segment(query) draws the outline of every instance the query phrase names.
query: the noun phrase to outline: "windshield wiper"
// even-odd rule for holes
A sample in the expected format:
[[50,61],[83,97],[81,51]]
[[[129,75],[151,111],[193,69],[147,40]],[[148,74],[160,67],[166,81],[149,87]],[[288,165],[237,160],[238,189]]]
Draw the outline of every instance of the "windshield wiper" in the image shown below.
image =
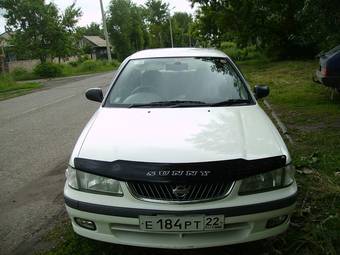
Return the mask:
[[249,104],[252,102],[248,99],[230,99],[228,100],[219,102],[210,104],[210,106],[222,106],[239,105]]
[[209,104],[201,101],[180,100],[174,100],[172,101],[161,101],[148,103],[140,104],[131,104],[127,107],[129,108],[148,107],[158,107],[156,106],[165,107],[186,107],[205,106],[209,106]]
[[191,107],[214,106],[221,106],[240,105],[249,104],[252,102],[248,99],[230,99],[228,100],[215,103],[207,103],[202,101],[182,100],[164,101],[160,101],[148,103],[138,104],[132,104],[128,105],[128,108],[133,108],[154,107],[173,107],[171,108],[180,107]]

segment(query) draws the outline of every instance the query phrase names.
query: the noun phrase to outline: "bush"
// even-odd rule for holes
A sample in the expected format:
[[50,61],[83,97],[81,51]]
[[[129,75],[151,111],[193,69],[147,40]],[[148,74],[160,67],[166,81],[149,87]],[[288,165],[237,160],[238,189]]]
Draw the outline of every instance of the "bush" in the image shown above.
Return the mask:
[[9,76],[11,76],[14,81],[18,81],[31,80],[39,78],[39,77],[32,72],[25,69],[21,67],[17,67],[17,68],[10,72]]
[[88,55],[83,55],[79,56],[77,62],[79,63],[77,64],[82,63],[88,60],[91,60]]
[[43,78],[56,77],[61,76],[62,74],[62,69],[61,65],[56,64],[52,63],[44,63],[37,65],[34,69],[34,73],[38,76]]
[[15,85],[15,81],[13,80],[12,76],[11,76],[7,74],[1,74],[0,77],[0,91],[5,89],[7,88]]
[[237,47],[236,43],[232,42],[222,42],[221,45],[221,50],[227,54],[228,56],[234,60],[238,61],[242,60],[259,59],[264,57],[262,53],[254,45],[245,47],[246,48],[241,48]]
[[110,61],[110,65],[115,68],[118,68],[119,67],[121,63],[117,60],[113,59],[111,63]]
[[102,65],[101,61],[88,60],[84,61],[84,62],[80,64],[80,69],[83,71],[93,71],[97,69],[98,67]]
[[15,78],[24,76],[28,74],[28,71],[26,69],[19,67],[15,68],[11,73],[11,74],[14,78],[15,76]]
[[13,78],[13,79],[17,81],[24,80],[30,80],[38,78],[36,75],[31,72],[30,72],[23,68],[19,67],[17,68],[15,68],[10,74]]
[[77,67],[79,64],[79,62],[77,61],[70,61],[72,62],[68,62],[67,64],[73,67]]

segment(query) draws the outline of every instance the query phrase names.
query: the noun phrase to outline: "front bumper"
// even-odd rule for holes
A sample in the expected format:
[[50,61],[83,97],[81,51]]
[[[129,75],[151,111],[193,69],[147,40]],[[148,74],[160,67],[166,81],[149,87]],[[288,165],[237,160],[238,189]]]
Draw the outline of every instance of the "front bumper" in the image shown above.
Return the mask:
[[[247,242],[267,238],[281,233],[288,228],[290,215],[294,209],[297,191],[295,182],[287,188],[269,192],[244,196],[238,196],[236,191],[238,190],[237,184],[230,195],[223,199],[215,201],[194,204],[176,205],[152,203],[138,200],[131,196],[127,189],[126,185],[123,185],[124,197],[116,197],[80,192],[65,185],[64,195],[67,211],[72,221],[74,231],[80,235],[93,239],[112,243],[148,247],[182,249],[200,248],[233,244]],[[216,232],[205,232],[175,233],[165,232],[159,233],[142,231],[139,227],[139,215],[194,215],[196,214],[213,215],[223,214],[225,218],[224,229]],[[95,231],[82,228],[75,222],[74,218],[81,218],[93,221],[96,225]],[[289,217],[281,224],[272,228],[266,228],[267,220],[284,215]]]

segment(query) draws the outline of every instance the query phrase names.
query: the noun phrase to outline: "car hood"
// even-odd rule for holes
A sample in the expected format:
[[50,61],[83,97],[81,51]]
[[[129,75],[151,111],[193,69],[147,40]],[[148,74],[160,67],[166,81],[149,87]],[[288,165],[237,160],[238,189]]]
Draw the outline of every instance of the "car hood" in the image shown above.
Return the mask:
[[248,160],[283,155],[289,157],[287,149],[280,135],[271,121],[258,105],[242,106],[202,108],[153,108],[149,109],[143,108],[100,108],[90,122],[78,141],[73,157],[77,157],[105,161],[126,160],[148,162],[179,163],[192,162],[202,162],[244,158]]

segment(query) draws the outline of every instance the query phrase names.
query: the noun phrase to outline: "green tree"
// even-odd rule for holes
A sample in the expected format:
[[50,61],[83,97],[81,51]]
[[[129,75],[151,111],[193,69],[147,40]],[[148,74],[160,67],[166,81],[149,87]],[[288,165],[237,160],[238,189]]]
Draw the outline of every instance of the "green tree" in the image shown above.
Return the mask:
[[2,0],[0,3],[0,8],[4,9],[5,11],[4,17],[7,19],[6,30],[10,31],[14,31],[13,42],[16,52],[20,55],[24,55],[25,57],[38,58],[45,63],[48,57],[52,58],[56,56],[63,57],[71,53],[74,48],[73,40],[71,38],[78,18],[81,14],[81,11],[73,5],[67,8],[63,14],[59,14],[58,10],[55,4],[52,3],[46,4],[44,0],[27,0],[23,1],[11,0]]
[[301,11],[297,15],[298,20],[301,25],[301,34],[299,34],[300,38],[304,40],[317,46],[318,51],[323,51],[331,48],[340,44],[340,35],[339,31],[340,23],[340,0],[329,0],[325,1],[319,0],[310,0],[305,2]]
[[149,0],[145,3],[147,12],[146,20],[148,28],[150,35],[150,47],[153,48],[170,47],[171,45],[169,26],[169,5],[161,0]]
[[192,17],[188,13],[182,12],[177,12],[171,17],[172,21],[172,25],[174,42],[174,46],[177,47],[186,47],[191,46],[195,44],[191,34],[191,29],[193,21]]
[[70,5],[72,6],[67,7],[62,15],[58,19],[59,36],[56,38],[54,52],[53,54],[59,58],[68,56],[75,55],[78,50],[78,41],[74,39],[76,39],[76,26],[78,19],[81,15],[81,12],[79,8],[75,8],[75,4]]
[[108,30],[110,37],[111,42],[117,55],[118,59],[122,60],[129,55],[134,52],[142,49],[146,47],[145,43],[148,39],[146,37],[146,29],[145,25],[143,21],[143,9],[137,6],[129,0],[112,0],[109,7],[108,16]]
[[94,22],[91,23],[91,24],[85,27],[84,31],[84,35],[93,36],[98,36],[103,37],[104,34],[102,29],[101,28],[100,24],[98,24]]
[[143,33],[144,25],[142,21],[141,12],[140,8],[134,5],[133,5],[130,11],[131,19],[131,24],[132,28],[130,32],[131,47],[133,51],[137,51],[143,49],[145,45],[144,44],[144,35]]
[[244,46],[251,44],[255,44],[259,47],[267,50],[270,55],[276,55],[280,57],[290,57],[306,55],[312,55],[326,45],[329,47],[339,41],[339,33],[335,31],[340,27],[340,1],[336,0],[322,1],[324,0],[280,0],[276,1],[266,0],[191,0],[191,3],[200,3],[197,21],[195,24],[196,33],[202,42],[218,46],[222,41],[229,40],[236,41],[239,45]]
[[[108,31],[110,35],[110,39],[119,60],[121,60],[136,51],[147,48],[152,48],[171,47],[170,31],[169,24],[169,11],[168,4],[160,0],[148,0],[144,6],[137,6],[129,0],[112,0],[109,7],[108,15]],[[195,44],[192,35],[193,20],[190,14],[178,12],[173,15],[172,20],[173,33],[175,46],[181,47]]]

